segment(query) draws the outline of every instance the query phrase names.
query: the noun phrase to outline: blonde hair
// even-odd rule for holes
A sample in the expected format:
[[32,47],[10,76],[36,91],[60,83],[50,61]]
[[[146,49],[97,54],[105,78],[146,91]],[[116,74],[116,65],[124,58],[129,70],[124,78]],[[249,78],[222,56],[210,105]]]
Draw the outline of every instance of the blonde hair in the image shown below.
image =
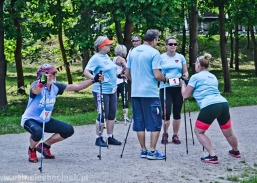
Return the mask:
[[116,56],[120,56],[124,58],[126,57],[127,53],[127,49],[125,45],[118,44],[115,48],[114,52]]
[[204,55],[197,58],[197,61],[199,61],[201,67],[208,68],[210,64],[210,61],[212,57],[212,55],[208,53],[205,53]]

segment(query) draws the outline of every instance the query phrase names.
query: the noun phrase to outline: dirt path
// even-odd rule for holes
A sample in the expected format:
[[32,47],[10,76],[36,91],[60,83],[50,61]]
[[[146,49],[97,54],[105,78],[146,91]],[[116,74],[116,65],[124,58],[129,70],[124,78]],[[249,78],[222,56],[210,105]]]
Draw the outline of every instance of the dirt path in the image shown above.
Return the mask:
[[[203,152],[202,147],[194,135],[195,146],[192,143],[191,133],[189,123],[189,118],[187,118],[188,126],[188,144],[189,154],[186,155],[184,118],[181,128],[180,135],[182,145],[167,144],[167,161],[157,161],[142,159],[139,156],[140,149],[135,132],[130,131],[124,153],[122,159],[120,156],[123,146],[110,146],[109,149],[102,147],[102,161],[97,158],[99,148],[94,145],[95,141],[95,129],[93,125],[75,127],[75,134],[70,138],[65,141],[53,145],[52,149],[52,153],[56,155],[56,160],[47,160],[43,159],[43,173],[39,172],[38,168],[40,164],[33,164],[28,162],[27,152],[29,135],[28,133],[5,135],[0,135],[0,147],[1,151],[0,168],[0,182],[100,182],[138,182],[142,183],[155,182],[177,182],[232,182],[228,180],[235,180],[245,175],[249,175],[257,172],[257,164],[256,155],[257,149],[256,145],[257,139],[256,131],[257,121],[257,106],[249,106],[243,107],[231,108],[231,116],[235,132],[238,137],[242,159],[237,159],[229,156],[227,152],[230,148],[218,127],[216,121],[211,127],[207,134],[209,135],[215,147],[220,163],[216,165],[212,165],[200,162],[200,157],[207,155],[206,151]],[[115,126],[115,138],[124,141],[128,126],[122,123]],[[198,113],[191,113],[192,121],[194,125]],[[157,150],[164,152],[164,146],[158,143]],[[147,141],[149,146],[149,134],[147,134]],[[49,137],[48,133],[45,137]]]

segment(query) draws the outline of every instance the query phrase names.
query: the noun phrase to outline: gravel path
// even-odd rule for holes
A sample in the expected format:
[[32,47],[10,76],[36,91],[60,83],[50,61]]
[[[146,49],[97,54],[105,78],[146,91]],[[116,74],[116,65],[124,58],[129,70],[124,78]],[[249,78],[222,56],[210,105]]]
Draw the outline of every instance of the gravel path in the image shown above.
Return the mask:
[[[182,141],[181,145],[167,144],[167,161],[162,160],[158,161],[143,159],[139,157],[140,148],[137,140],[136,133],[130,130],[127,143],[124,151],[123,158],[120,157],[123,146],[110,146],[109,149],[102,147],[102,161],[97,158],[99,148],[94,145],[95,141],[95,129],[94,125],[79,126],[75,127],[75,134],[68,139],[52,146],[52,152],[57,158],[53,160],[43,159],[43,171],[41,174],[38,169],[40,164],[29,163],[27,153],[29,133],[0,135],[0,147],[1,151],[0,168],[0,182],[94,182],[138,182],[142,183],[155,182],[172,182],[176,183],[185,182],[232,182],[237,180],[244,175],[250,175],[257,172],[257,166],[256,155],[257,149],[256,145],[257,139],[256,131],[257,121],[257,106],[248,106],[244,107],[238,107],[230,109],[233,126],[239,141],[239,147],[243,158],[237,159],[228,155],[229,146],[222,134],[216,122],[211,127],[207,133],[214,145],[221,164],[213,165],[200,162],[200,157],[207,155],[207,152],[202,150],[202,147],[194,135],[195,146],[192,144],[192,140],[188,117],[187,116],[188,136],[188,146],[189,154],[186,153],[185,132],[184,120],[182,117],[182,122],[180,133],[180,137]],[[128,127],[121,123],[115,125],[115,138],[124,141]],[[191,113],[192,123],[194,124],[198,113]],[[158,150],[164,152],[164,145],[160,145],[160,138],[157,147]],[[147,134],[147,142],[149,148],[149,134]],[[49,137],[50,133],[44,136]]]

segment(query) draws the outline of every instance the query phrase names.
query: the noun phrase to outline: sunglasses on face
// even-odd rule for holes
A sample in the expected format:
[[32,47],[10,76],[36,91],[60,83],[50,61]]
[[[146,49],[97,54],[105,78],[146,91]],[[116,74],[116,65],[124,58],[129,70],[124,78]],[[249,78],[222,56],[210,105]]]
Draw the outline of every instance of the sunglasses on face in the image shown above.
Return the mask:
[[166,45],[173,46],[177,46],[177,43],[169,43]]
[[51,72],[48,73],[47,71],[46,74],[56,75],[57,72],[55,71],[50,73]]
[[141,40],[132,40],[132,43],[140,41]]

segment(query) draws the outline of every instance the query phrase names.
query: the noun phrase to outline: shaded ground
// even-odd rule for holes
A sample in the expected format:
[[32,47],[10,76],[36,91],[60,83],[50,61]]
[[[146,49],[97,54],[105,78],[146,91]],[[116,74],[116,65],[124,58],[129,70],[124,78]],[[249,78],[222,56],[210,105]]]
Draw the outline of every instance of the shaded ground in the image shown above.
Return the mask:
[[[140,149],[135,132],[130,130],[124,153],[122,159],[120,156],[123,146],[110,146],[109,149],[102,147],[102,161],[97,158],[99,148],[94,145],[95,141],[95,126],[91,125],[75,127],[75,134],[70,138],[65,141],[56,144],[52,146],[52,153],[56,155],[56,160],[47,160],[43,159],[43,171],[41,174],[38,169],[40,164],[29,163],[27,153],[29,135],[28,133],[5,135],[0,135],[0,147],[1,151],[0,168],[0,182],[142,182],[140,183],[152,182],[230,182],[243,179],[241,177],[248,176],[257,172],[257,164],[256,155],[257,149],[256,145],[257,137],[256,132],[257,120],[257,106],[249,106],[243,107],[231,108],[231,116],[235,132],[238,137],[242,158],[238,159],[229,156],[227,152],[230,148],[218,127],[216,121],[207,133],[215,146],[216,152],[219,158],[220,164],[213,165],[200,162],[200,157],[207,155],[207,152],[202,150],[202,147],[194,135],[195,146],[192,144],[192,140],[188,117],[187,116],[188,146],[189,154],[186,153],[185,132],[184,119],[182,118],[182,124],[180,132],[180,137],[182,141],[181,145],[167,144],[167,161],[158,161],[142,159],[139,156]],[[128,127],[121,123],[115,125],[115,138],[124,141]],[[198,113],[191,113],[192,121],[194,125]],[[158,143],[157,150],[164,152],[164,145]],[[147,141],[149,146],[149,134],[147,134]],[[45,136],[49,137],[50,133]]]

